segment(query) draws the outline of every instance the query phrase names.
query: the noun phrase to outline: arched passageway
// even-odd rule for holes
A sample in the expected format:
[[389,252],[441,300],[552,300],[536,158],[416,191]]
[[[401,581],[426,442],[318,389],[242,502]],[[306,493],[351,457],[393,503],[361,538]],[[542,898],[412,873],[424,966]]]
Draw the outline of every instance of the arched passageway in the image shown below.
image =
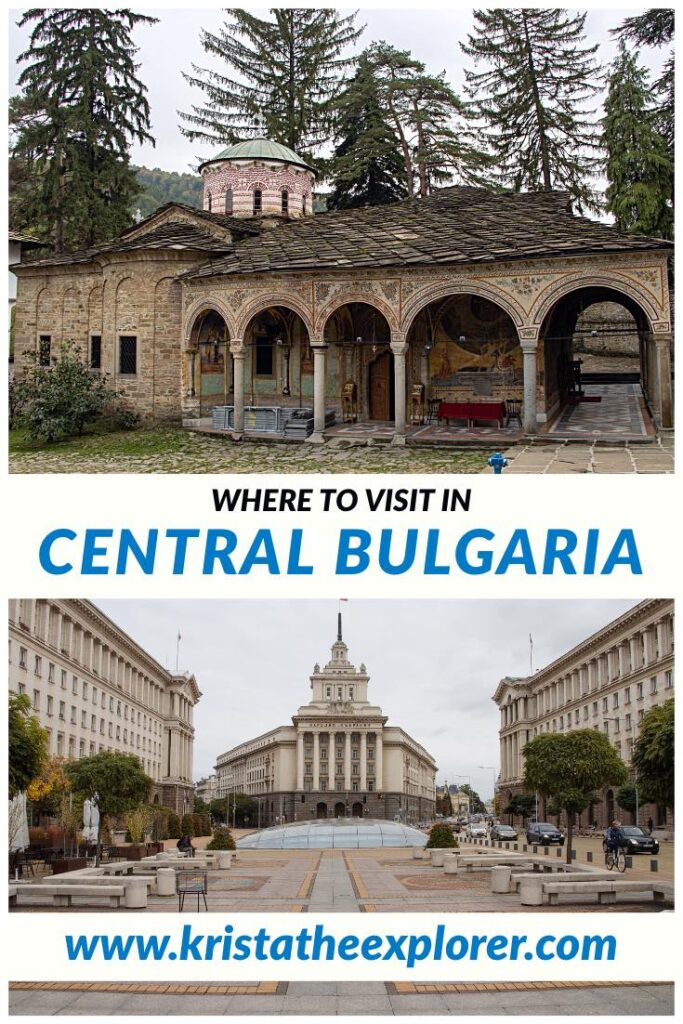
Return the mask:
[[251,318],[244,332],[245,352],[244,379],[245,396],[248,404],[255,407],[273,405],[311,405],[313,396],[313,361],[308,330],[301,316],[293,310],[283,305],[273,305],[260,310]]
[[337,802],[334,807],[334,818],[346,817],[346,805],[342,802]]
[[321,801],[317,803],[316,810],[316,819],[323,819],[328,817],[328,808],[326,803]]
[[363,806],[361,802],[354,802],[352,806],[352,817],[356,817],[361,818],[363,817]]
[[396,406],[394,357],[390,348],[391,336],[390,325],[382,312],[370,304],[362,302],[349,302],[339,307],[330,314],[324,326],[324,341],[329,346],[326,376],[326,392],[342,406],[342,418],[347,422],[394,422]]
[[232,378],[232,362],[229,351],[229,333],[224,318],[215,309],[207,309],[197,315],[192,326],[188,347],[191,363],[189,372],[191,393],[199,398],[200,415],[210,415],[212,408],[217,405],[226,405],[233,389]]

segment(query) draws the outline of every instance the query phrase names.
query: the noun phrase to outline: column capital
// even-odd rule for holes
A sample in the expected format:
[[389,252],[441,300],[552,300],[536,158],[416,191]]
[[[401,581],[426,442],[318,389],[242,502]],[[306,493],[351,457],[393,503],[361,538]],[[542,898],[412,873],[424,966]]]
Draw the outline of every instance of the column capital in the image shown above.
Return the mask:
[[245,357],[246,349],[243,338],[231,338],[229,345],[229,350],[231,355],[235,358]]
[[525,325],[527,326],[518,327],[517,332],[522,348],[537,348],[539,339],[540,327],[539,325]]
[[673,341],[673,334],[670,332],[654,333],[652,337],[657,347],[662,348],[670,349]]
[[325,340],[323,336],[313,335],[309,337],[311,347],[313,351],[318,351],[325,350],[330,347]]

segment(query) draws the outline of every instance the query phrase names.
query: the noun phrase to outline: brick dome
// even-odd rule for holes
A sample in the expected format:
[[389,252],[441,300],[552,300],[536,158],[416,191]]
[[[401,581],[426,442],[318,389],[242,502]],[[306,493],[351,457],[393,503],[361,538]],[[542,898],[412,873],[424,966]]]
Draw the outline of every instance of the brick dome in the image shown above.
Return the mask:
[[243,218],[266,216],[294,219],[313,214],[312,199],[315,174],[312,168],[292,150],[281,144],[259,137],[228,146],[216,156],[202,163],[199,168],[203,181],[203,207],[205,211]]

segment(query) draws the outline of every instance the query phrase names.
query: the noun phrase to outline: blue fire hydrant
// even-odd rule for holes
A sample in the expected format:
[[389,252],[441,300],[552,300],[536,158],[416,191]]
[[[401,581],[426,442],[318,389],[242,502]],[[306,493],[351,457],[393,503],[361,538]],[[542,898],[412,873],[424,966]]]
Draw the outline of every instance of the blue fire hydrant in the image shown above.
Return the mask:
[[493,470],[494,474],[498,475],[501,474],[503,469],[508,466],[508,461],[499,451],[489,457],[488,464]]

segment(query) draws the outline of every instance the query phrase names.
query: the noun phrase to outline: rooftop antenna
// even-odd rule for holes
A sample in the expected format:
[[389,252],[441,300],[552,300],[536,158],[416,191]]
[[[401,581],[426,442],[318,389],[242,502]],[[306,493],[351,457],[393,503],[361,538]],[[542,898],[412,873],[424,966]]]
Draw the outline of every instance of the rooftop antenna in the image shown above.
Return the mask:
[[181,635],[180,630],[178,630],[176,648],[176,662],[175,671],[178,675],[179,667],[179,656],[181,639]]
[[345,598],[340,598],[338,606],[338,623],[337,638],[337,642],[342,642],[342,622],[341,603],[349,601]]

